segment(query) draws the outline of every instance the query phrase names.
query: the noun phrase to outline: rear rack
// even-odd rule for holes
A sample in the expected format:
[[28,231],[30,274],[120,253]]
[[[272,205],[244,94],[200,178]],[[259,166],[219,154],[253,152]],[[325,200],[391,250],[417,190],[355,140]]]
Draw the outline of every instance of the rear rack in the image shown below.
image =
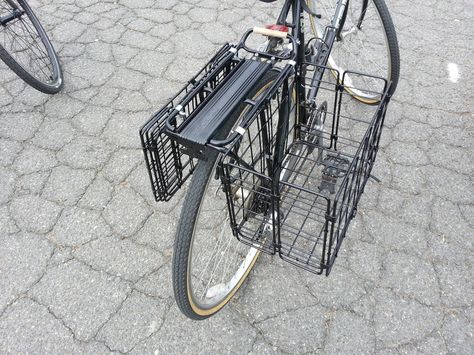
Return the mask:
[[[242,104],[255,105],[255,103],[247,102],[246,98],[253,86],[270,70],[282,61],[295,58],[292,51],[284,55],[275,55],[248,48],[245,41],[254,31],[249,29],[244,35],[238,45],[225,45],[217,53],[181,90],[140,129],[140,136],[154,196],[157,201],[168,201],[186,181],[195,169],[196,159],[206,159],[207,149],[211,144],[214,149],[219,149],[219,145],[224,145],[226,141],[219,141],[219,131],[226,121]],[[294,39],[288,35],[288,40],[294,45]]]
[[[170,199],[189,177],[195,169],[196,160],[184,154],[183,147],[168,135],[166,129],[168,118],[173,117],[187,117],[201,107],[209,95],[216,90],[239,63],[239,60],[234,58],[233,46],[227,44],[221,48],[215,56],[162,108],[140,129],[140,136],[154,196],[157,201],[166,201]],[[179,122],[176,118],[175,124]]]

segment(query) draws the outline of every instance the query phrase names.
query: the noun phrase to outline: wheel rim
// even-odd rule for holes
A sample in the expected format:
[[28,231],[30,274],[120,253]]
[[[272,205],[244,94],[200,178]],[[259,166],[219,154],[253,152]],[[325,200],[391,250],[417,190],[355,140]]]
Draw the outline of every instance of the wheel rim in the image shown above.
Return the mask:
[[[30,18],[31,11],[26,3],[23,7],[15,0],[9,0],[17,6],[17,11],[21,11],[24,13],[19,17],[9,22],[4,26],[0,26],[0,44],[8,54],[8,55],[14,59],[23,70],[35,79],[47,85],[54,87],[58,86],[59,74],[51,58],[54,50],[51,48],[50,44],[44,41],[39,32],[44,36],[46,36],[39,23],[34,17]],[[0,16],[4,17],[11,14],[15,11],[8,2],[0,2]],[[38,30],[35,25],[40,28]]]
[[[240,286],[255,262],[260,252],[256,249],[242,244],[233,236],[229,225],[225,194],[222,190],[220,180],[215,180],[211,173],[205,188],[205,194],[199,207],[197,220],[194,226],[192,244],[188,262],[188,295],[195,312],[202,315],[211,314],[221,308]],[[207,213],[212,214],[212,220],[200,218]],[[211,274],[204,278],[205,271],[211,270]],[[199,225],[204,221],[204,226]],[[239,265],[233,269],[233,265]],[[197,262],[200,267],[196,267]]]
[[[341,74],[348,70],[365,73],[386,79],[389,83],[392,73],[390,47],[385,29],[379,12],[374,2],[369,0],[367,10],[360,30],[356,25],[361,12],[362,1],[350,1],[346,20],[341,34],[343,41],[335,42],[328,61],[328,66]],[[345,75],[344,82],[347,91],[361,101],[368,103],[379,103],[385,82],[379,79],[350,73]],[[323,38],[325,27],[330,24],[335,11],[336,2],[328,0],[319,0],[310,2],[313,9],[322,15],[321,19],[315,19],[310,15],[311,30],[316,37]]]

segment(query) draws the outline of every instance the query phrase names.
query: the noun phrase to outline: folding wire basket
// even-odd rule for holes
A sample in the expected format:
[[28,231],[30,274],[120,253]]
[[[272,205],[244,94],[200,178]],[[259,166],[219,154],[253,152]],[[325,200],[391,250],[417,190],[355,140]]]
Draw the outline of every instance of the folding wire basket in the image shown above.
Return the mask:
[[[278,253],[281,258],[304,269],[319,274],[329,274],[347,231],[350,222],[356,214],[358,203],[374,164],[377,153],[389,96],[386,80],[354,72],[340,73],[333,69],[307,64],[307,89],[318,89],[317,102],[307,110],[309,114],[306,124],[292,123],[285,138],[276,136],[278,126],[285,123],[277,118],[287,111],[291,117],[297,117],[298,109],[293,102],[294,95],[287,81],[283,81],[280,88],[267,99],[249,120],[249,125],[244,133],[232,142],[221,161],[222,179],[225,188],[233,233],[242,242],[272,254]],[[355,100],[349,93],[370,91],[360,87],[351,86],[355,83],[377,84],[380,90],[377,94],[381,99],[379,105],[365,105]],[[319,82],[310,82],[315,70],[324,70],[324,76]],[[285,150],[283,154],[275,154],[277,149]]]
[[211,60],[161,109],[140,129],[140,136],[154,196],[157,201],[168,201],[191,175],[195,168],[196,160],[186,154],[186,149],[166,132],[167,125],[171,124],[175,128],[183,125],[185,120],[190,118],[203,107],[209,98],[222,84],[238,65],[239,61],[234,55],[233,47],[228,44],[221,48]]

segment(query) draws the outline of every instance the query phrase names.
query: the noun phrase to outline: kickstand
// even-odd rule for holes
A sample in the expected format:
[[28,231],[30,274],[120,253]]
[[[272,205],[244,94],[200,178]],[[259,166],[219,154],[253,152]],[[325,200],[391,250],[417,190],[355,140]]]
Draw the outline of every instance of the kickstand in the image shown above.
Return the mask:
[[381,180],[375,176],[371,174],[370,176],[369,174],[369,178],[371,178],[375,181],[379,183],[381,183]]

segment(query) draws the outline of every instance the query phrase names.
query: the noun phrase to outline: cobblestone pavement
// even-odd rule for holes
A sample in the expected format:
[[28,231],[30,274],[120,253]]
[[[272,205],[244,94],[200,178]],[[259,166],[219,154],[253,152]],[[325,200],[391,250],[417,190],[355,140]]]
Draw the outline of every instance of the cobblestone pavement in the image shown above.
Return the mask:
[[[55,43],[65,67],[66,85],[63,92],[50,98],[26,86],[0,62],[0,352],[97,353],[117,352],[178,354],[187,353],[380,353],[473,354],[473,320],[474,138],[472,82],[473,78],[473,1],[393,0],[388,2],[398,29],[402,60],[401,82],[390,108],[375,173],[383,182],[369,182],[356,218],[330,278],[317,277],[264,255],[243,288],[227,308],[208,321],[193,322],[181,316],[172,298],[170,260],[174,233],[183,193],[169,204],[153,202],[139,141],[138,128],[223,42],[237,39],[246,27],[266,23],[270,5],[248,0],[114,0],[39,0],[32,2]],[[449,77],[448,62],[458,64],[461,77]]]

